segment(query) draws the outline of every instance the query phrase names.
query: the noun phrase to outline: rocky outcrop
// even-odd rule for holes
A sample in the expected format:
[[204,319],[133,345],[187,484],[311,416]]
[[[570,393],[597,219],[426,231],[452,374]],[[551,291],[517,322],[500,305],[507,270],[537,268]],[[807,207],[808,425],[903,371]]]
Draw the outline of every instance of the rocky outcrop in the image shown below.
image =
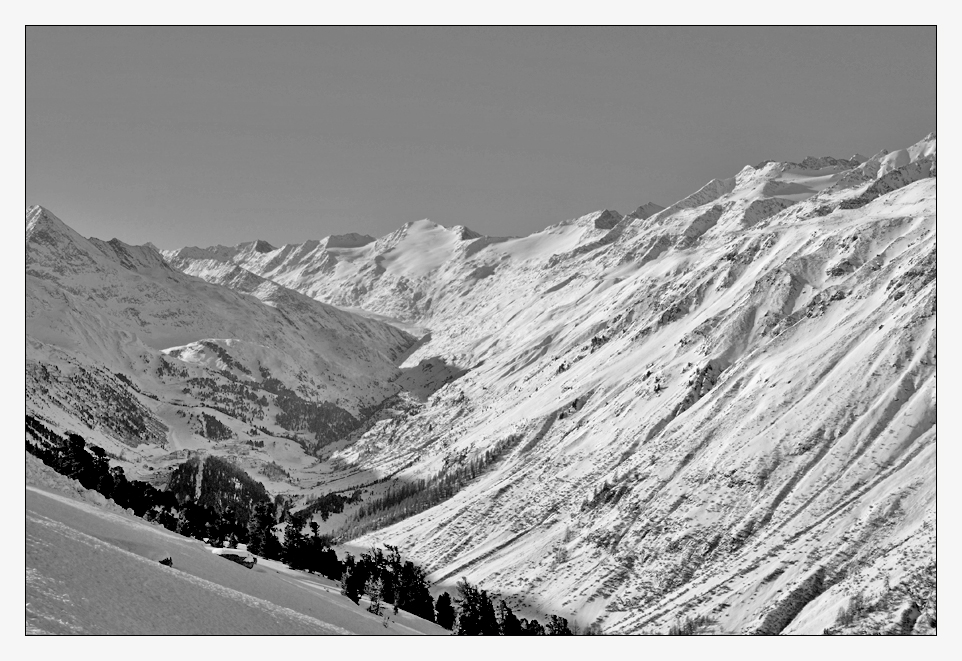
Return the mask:
[[934,156],[930,156],[906,165],[883,175],[873,183],[859,196],[840,202],[840,209],[852,209],[861,208],[882,195],[899,189],[918,180],[936,175],[936,161]]
[[677,245],[681,249],[687,249],[694,245],[697,241],[697,239],[714,227],[725,211],[725,207],[721,205],[717,204],[711,207],[703,213],[699,215],[687,225],[684,229]]
[[687,381],[687,391],[684,397],[677,405],[672,412],[672,417],[676,417],[691,407],[707,394],[716,384],[723,370],[719,363],[710,361],[694,372]]
[[751,227],[795,204],[793,201],[776,197],[774,198],[766,198],[755,200],[749,204],[741,215],[740,222],[741,226],[746,227]]
[[593,219],[593,227],[596,229],[605,230],[609,230],[622,220],[622,216],[617,212],[605,209]]
[[761,622],[753,633],[760,635],[777,635],[783,631],[806,605],[822,593],[825,589],[826,573],[825,567],[819,567],[793,589],[770,610],[763,617]]
[[649,202],[640,206],[634,211],[627,215],[626,218],[643,220],[659,212],[664,210],[664,207],[652,202]]

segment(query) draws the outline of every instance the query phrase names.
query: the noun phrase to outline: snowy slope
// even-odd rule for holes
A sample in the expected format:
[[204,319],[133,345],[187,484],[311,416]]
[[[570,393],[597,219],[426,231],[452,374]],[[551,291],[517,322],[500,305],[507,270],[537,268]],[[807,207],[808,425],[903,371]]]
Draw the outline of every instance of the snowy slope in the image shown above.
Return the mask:
[[431,477],[517,433],[524,440],[495,466],[443,504],[357,541],[389,541],[434,569],[433,578],[449,585],[462,576],[528,605],[621,633],[663,630],[682,617],[704,617],[710,631],[819,633],[833,624],[840,604],[859,591],[880,603],[899,605],[887,594],[909,584],[934,561],[935,485],[935,135],[903,151],[850,159],[808,158],[799,163],[766,162],[710,184],[666,209],[623,216],[607,210],[561,223],[527,238],[461,239],[428,223],[413,224],[346,257],[328,250],[322,259],[331,266],[323,277],[286,265],[280,251],[269,272],[236,255],[233,263],[328,302],[353,305],[426,325],[431,338],[406,360],[405,369],[433,359],[467,371],[413,408],[399,409],[334,456],[348,465],[409,480]]
[[[363,505],[397,487],[466,470],[489,454],[480,475],[459,484],[453,496],[406,519],[353,540],[358,545],[389,542],[430,569],[438,586],[451,586],[463,575],[527,613],[554,613],[616,633],[664,631],[683,618],[696,618],[705,632],[819,633],[836,625],[838,610],[859,594],[875,610],[842,627],[887,628],[902,620],[905,599],[934,572],[936,397],[936,140],[932,134],[906,150],[850,159],[808,158],[796,163],[766,162],[713,181],[667,208],[648,203],[626,217],[609,209],[566,220],[527,237],[494,238],[421,220],[384,237],[335,237],[275,248],[265,242],[167,251],[162,257],[172,267],[269,308],[294,291],[320,301],[418,329],[419,343],[398,351],[390,399],[350,436],[327,447],[317,462],[300,462],[290,482],[267,484],[302,503],[327,491],[362,489]],[[220,354],[196,338],[162,347],[185,364],[211,370]],[[255,374],[256,340],[239,334],[218,345]],[[363,527],[355,508],[324,521],[325,531]],[[277,371],[294,369],[278,359]]]
[[[339,594],[330,582],[302,572],[282,571],[259,564],[250,570],[213,555],[200,541],[182,537],[123,512],[66,497],[47,486],[50,470],[28,455],[28,473],[42,487],[26,486],[26,629],[28,634],[143,635],[295,635],[385,635],[448,634],[443,628],[404,612],[389,614],[387,623]],[[172,568],[158,564],[166,556],[174,560]]]
[[[26,215],[27,410],[65,431],[75,431],[143,469],[145,460],[180,461],[189,449],[249,455],[248,438],[267,438],[271,448],[252,458],[251,468],[276,461],[289,468],[314,462],[309,453],[314,445],[327,442],[342,429],[360,424],[364,411],[397,393],[391,381],[402,375],[396,364],[415,339],[390,325],[336,309],[243,271],[227,288],[173,270],[154,248],[83,238],[43,207],[32,207]],[[291,419],[278,423],[280,387],[289,390],[288,402],[299,399],[301,408],[323,406],[312,426]],[[230,430],[216,434],[210,417]]]
[[200,339],[222,337],[258,342],[314,361],[318,372],[335,366],[346,374],[356,375],[389,364],[411,340],[387,325],[369,321],[311,300],[262,279],[239,284],[233,288],[256,297],[260,302],[188,276],[170,268],[156,251],[144,246],[128,246],[117,240],[107,242],[83,239],[44,208],[34,207],[27,212],[28,335],[39,340],[109,361],[118,361],[118,344],[139,342],[156,351]]
[[406,224],[391,234],[377,240],[359,235],[335,236],[260,252],[250,249],[246,243],[236,247],[190,248],[163,252],[164,257],[176,268],[213,282],[222,281],[225,264],[234,265],[312,297],[346,308],[360,308],[408,322],[430,310],[431,296],[425,294],[423,286],[433,280],[432,275],[471,246],[499,240],[481,236],[464,227],[446,228],[426,220]]

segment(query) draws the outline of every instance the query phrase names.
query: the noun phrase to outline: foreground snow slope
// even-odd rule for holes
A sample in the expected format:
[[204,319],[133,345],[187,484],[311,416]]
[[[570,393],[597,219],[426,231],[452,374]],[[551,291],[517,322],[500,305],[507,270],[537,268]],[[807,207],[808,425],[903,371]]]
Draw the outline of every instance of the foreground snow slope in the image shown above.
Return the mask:
[[[449,585],[463,576],[528,607],[557,613],[619,633],[664,630],[681,617],[703,617],[705,631],[819,633],[834,623],[838,609],[857,593],[896,609],[898,590],[934,567],[936,408],[936,146],[934,134],[907,149],[863,159],[808,158],[800,163],[766,162],[713,182],[664,210],[652,204],[627,217],[607,210],[555,225],[526,238],[496,239],[420,221],[360,247],[330,248],[323,241],[258,252],[222,248],[217,258],[331,303],[360,307],[430,328],[428,339],[402,365],[408,370],[429,360],[451,366],[459,378],[373,425],[361,439],[334,456],[347,464],[404,481],[428,477],[473,458],[514,434],[523,438],[497,465],[443,504],[357,541],[390,541],[434,570],[433,579]],[[165,255],[172,263],[207,277],[185,251]],[[899,617],[893,610],[877,626]]]
[[[402,611],[396,617],[392,612],[387,623],[342,596],[324,580],[298,572],[283,572],[258,565],[251,570],[213,555],[201,542],[179,536],[116,509],[112,511],[28,484],[26,494],[26,631],[33,634],[172,634],[176,635],[357,634],[372,635],[447,634],[442,628]],[[165,557],[173,558],[173,568],[158,564]]]

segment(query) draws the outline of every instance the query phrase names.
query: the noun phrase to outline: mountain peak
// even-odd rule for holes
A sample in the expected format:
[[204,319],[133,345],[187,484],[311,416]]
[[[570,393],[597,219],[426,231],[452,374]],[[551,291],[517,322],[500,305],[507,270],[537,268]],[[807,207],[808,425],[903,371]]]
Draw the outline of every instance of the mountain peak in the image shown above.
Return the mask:
[[457,225],[450,228],[451,232],[458,236],[459,240],[469,240],[483,237],[480,233],[476,232],[465,226]]
[[261,253],[265,253],[272,252],[277,249],[270,244],[266,241],[262,240],[255,240],[252,244],[252,249],[256,252]]
[[401,230],[408,231],[429,231],[439,229],[454,234],[463,240],[479,238],[483,235],[470,229],[462,225],[457,225],[449,227],[427,219],[420,220],[407,222],[402,225]]
[[117,238],[106,241],[94,238],[87,240],[105,256],[118,263],[126,269],[135,272],[141,272],[145,269],[164,268],[169,268],[163,256],[153,245],[134,246],[126,243]]
[[322,242],[326,248],[355,248],[367,245],[375,241],[374,237],[357,233],[347,233],[349,234],[334,235],[328,236]]
[[828,167],[835,167],[839,166],[849,168],[856,167],[860,164],[858,160],[854,159],[849,160],[845,159],[838,159],[830,156],[816,157],[808,156],[799,164],[802,168],[809,169],[822,169]]
[[26,208],[26,222],[28,223],[35,217],[39,215],[43,215],[48,211],[40,205],[31,205]]
[[427,230],[439,227],[444,227],[426,218],[413,221],[408,221],[401,227],[404,229]]
[[28,231],[33,226],[43,225],[58,226],[64,228],[68,228],[60,219],[47,209],[40,205],[33,205],[26,209],[25,219]]
[[31,243],[43,243],[51,246],[58,245],[62,246],[71,243],[87,246],[87,240],[67,225],[49,210],[39,205],[34,205],[26,209],[26,242]]
[[[234,252],[250,252],[263,254],[272,252],[277,249],[265,240],[257,239],[257,240],[241,243],[234,247]],[[213,248],[216,249],[221,248],[221,246],[217,246]]]
[[594,227],[597,229],[602,229],[607,230],[612,228],[623,218],[619,212],[607,209],[603,209],[594,219]]
[[629,214],[629,217],[643,220],[663,210],[666,208],[653,202],[650,201],[640,206],[633,212]]

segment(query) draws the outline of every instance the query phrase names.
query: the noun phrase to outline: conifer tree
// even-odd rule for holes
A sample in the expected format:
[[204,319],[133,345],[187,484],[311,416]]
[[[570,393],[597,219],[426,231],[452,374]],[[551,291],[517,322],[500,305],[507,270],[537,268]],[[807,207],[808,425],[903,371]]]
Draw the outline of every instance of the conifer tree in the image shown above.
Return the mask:
[[497,619],[493,603],[486,591],[481,591],[479,620],[480,620],[481,635],[491,636],[492,635],[500,635],[500,628]]
[[456,585],[458,593],[455,598],[457,617],[454,631],[456,635],[481,635],[480,618],[480,594],[464,577]]
[[437,624],[448,630],[453,630],[455,621],[455,610],[449,593],[445,592],[438,596],[435,606]]
[[364,562],[358,562],[351,554],[347,554],[344,564],[344,568],[341,578],[341,593],[356,603],[359,603],[360,598],[367,580],[366,568]]
[[546,635],[545,630],[538,620],[534,619],[529,620],[521,618],[522,635]]
[[522,634],[521,623],[517,617],[507,605],[505,601],[501,600],[498,606],[497,613],[498,622],[501,635],[510,636]]
[[563,618],[556,615],[552,615],[547,626],[546,635],[573,635],[568,626],[566,618]]
[[492,602],[486,592],[479,590],[464,578],[457,584],[458,594],[455,600],[457,605],[457,619],[454,632],[458,635],[499,635],[500,630]]
[[371,603],[367,610],[376,615],[380,615],[381,602],[383,598],[383,593],[384,585],[382,579],[378,577],[370,576],[365,584],[364,591],[370,599]]
[[283,550],[273,531],[274,521],[274,506],[269,502],[262,502],[257,504],[251,514],[248,526],[248,550],[252,553],[270,559],[279,559]]
[[292,516],[284,530],[285,540],[283,550],[283,558],[285,563],[293,569],[303,569],[308,568],[306,553],[307,542],[301,530],[303,526],[303,520]]

